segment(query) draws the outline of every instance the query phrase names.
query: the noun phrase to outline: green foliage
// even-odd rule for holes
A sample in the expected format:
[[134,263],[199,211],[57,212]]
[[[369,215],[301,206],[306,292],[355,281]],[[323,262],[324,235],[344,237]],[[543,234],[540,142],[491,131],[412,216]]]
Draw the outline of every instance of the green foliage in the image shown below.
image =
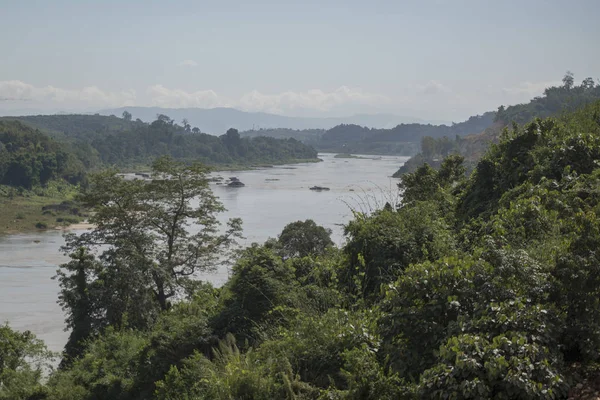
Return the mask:
[[41,382],[42,374],[50,371],[53,354],[47,350],[42,341],[38,339],[29,331],[21,332],[14,331],[6,324],[0,326],[0,400],[22,400],[40,398],[46,391]]
[[545,118],[563,112],[574,111],[581,108],[587,104],[591,103],[600,99],[600,84],[596,84],[592,78],[585,78],[579,86],[575,86],[573,76],[569,71],[563,79],[563,85],[546,88],[542,96],[535,98],[528,103],[505,107],[501,106],[496,114],[495,120],[509,123],[514,121],[520,124],[529,122],[535,118]]
[[346,381],[347,389],[339,389],[334,386],[327,390],[321,395],[320,399],[369,400],[391,400],[401,398],[410,398],[414,397],[410,386],[406,385],[397,375],[384,366],[380,365],[375,353],[365,345],[344,351],[341,356],[345,363],[341,370]]
[[296,257],[305,257],[311,255],[315,256],[324,254],[327,248],[334,245],[331,239],[331,230],[318,225],[312,220],[306,220],[304,221],[296,221],[285,226],[278,238],[278,241],[282,249],[282,253],[285,258]]
[[[600,195],[600,102],[563,118],[538,120],[508,132],[479,162],[473,174],[466,178],[462,156],[448,156],[436,170],[426,165],[402,177],[404,199],[395,211],[390,205],[366,215],[357,212],[345,228],[347,242],[341,250],[330,245],[328,232],[311,221],[291,223],[278,238],[241,250],[224,287],[218,290],[185,277],[190,268],[203,270],[219,242],[214,215],[221,208],[207,188],[203,172],[164,159],[155,165],[155,182],[125,182],[110,172],[93,177],[85,199],[95,207],[96,230],[69,243],[80,245],[58,274],[63,290],[60,297],[72,335],[61,370],[52,374],[47,385],[39,385],[39,376],[21,354],[12,358],[20,361],[0,371],[0,377],[22,375],[11,383],[13,393],[28,387],[49,399],[274,399],[566,399],[572,386],[581,379],[574,370],[594,371],[600,357]],[[222,138],[230,152],[244,154],[244,141],[232,130]],[[188,232],[180,217],[186,215],[198,221],[201,237]],[[108,242],[110,248],[94,258],[86,247]],[[193,247],[193,254],[201,254],[202,263],[186,264]],[[199,196],[200,209],[181,205]],[[10,338],[20,336],[5,328],[0,334]],[[159,116],[160,123],[174,125],[167,116]],[[161,286],[170,296],[160,301]],[[564,90],[576,90],[568,79]],[[17,347],[32,342],[28,336]]]
[[94,256],[87,251],[85,247],[81,247],[70,255],[71,261],[63,265],[57,271],[57,276],[61,289],[58,301],[62,308],[67,313],[66,324],[71,331],[64,353],[61,366],[66,366],[83,353],[85,342],[95,333],[99,332],[103,325],[101,309],[97,304],[101,296],[102,284],[98,282],[90,282],[90,277],[100,272],[101,266],[96,260]]
[[294,376],[289,365],[269,357],[265,359],[257,357],[254,352],[250,351],[243,353],[239,350],[232,335],[228,335],[222,340],[214,351],[213,361],[199,354],[185,360],[183,368],[179,369],[175,367],[171,369],[163,381],[157,382],[156,398],[161,400],[198,399],[213,399],[222,400],[245,399],[267,400],[274,399],[283,399],[296,400],[314,398],[314,390]]
[[[65,252],[71,252],[73,261],[61,266],[58,275],[62,290],[59,300],[68,316],[67,324],[73,331],[66,352],[66,362],[78,355],[84,340],[100,333],[108,326],[146,329],[154,323],[160,312],[170,308],[174,297],[193,293],[198,284],[189,278],[197,271],[208,271],[227,257],[241,229],[240,220],[230,220],[224,232],[218,233],[219,224],[216,215],[224,209],[209,189],[204,168],[200,165],[187,166],[167,158],[160,158],[153,166],[154,181],[148,182],[123,180],[112,171],[92,175],[89,189],[82,195],[82,202],[94,212],[90,220],[95,228],[78,236],[69,234]],[[199,228],[193,234],[188,227],[193,220]],[[89,254],[98,248],[101,252],[97,260]]]
[[[393,175],[399,177],[406,173],[414,171],[424,163],[428,163],[437,169],[443,158],[451,153],[464,155],[468,162],[469,172],[473,163],[479,160],[489,144],[498,141],[499,133],[503,128],[512,124],[523,125],[532,122],[537,118],[544,118],[554,116],[564,116],[600,99],[600,84],[596,84],[592,78],[587,78],[578,86],[574,86],[572,75],[567,74],[563,80],[563,86],[557,86],[546,88],[542,96],[536,97],[527,103],[505,107],[501,105],[496,113],[489,113],[494,120],[494,124],[490,121],[486,126],[480,126],[478,130],[474,130],[466,133],[480,135],[472,135],[464,138],[457,135],[455,140],[450,140],[446,137],[432,135],[422,138],[421,147],[421,152],[410,159]],[[571,162],[578,163],[577,158],[571,158]],[[571,144],[567,149],[574,150]],[[515,146],[518,147],[518,143],[514,142]],[[482,173],[482,168],[477,169]]]
[[30,128],[17,121],[0,121],[0,184],[29,189],[41,185],[45,185],[54,179],[64,179],[74,184],[84,181],[84,167],[68,147],[57,142],[38,131]]
[[[447,138],[479,133],[491,125],[495,116],[495,112],[487,112],[482,115],[472,116],[467,121],[445,125],[420,124],[416,123],[402,124],[390,129],[383,129],[369,128],[351,124],[344,124],[336,126],[324,132],[318,141],[314,139],[309,142],[321,151],[326,151],[365,154],[389,154],[412,155],[416,153],[419,141],[425,142],[426,151],[428,155],[438,154],[442,157],[450,154],[454,146],[453,141]],[[431,143],[435,144],[431,147],[427,147]]]
[[137,373],[140,369],[143,361],[142,355],[145,348],[148,344],[148,340],[139,332],[126,330],[120,331],[109,329],[100,337],[89,344],[85,352],[81,357],[74,361],[69,369],[60,371],[52,377],[49,383],[50,391],[50,399],[54,400],[70,398],[74,400],[93,399],[109,399],[121,400],[138,398],[135,394]]
[[270,340],[265,341],[257,350],[258,356],[277,355],[282,357],[291,364],[293,371],[299,374],[302,380],[315,386],[325,388],[332,382],[345,388],[346,378],[343,373],[344,359],[343,355],[345,351],[364,346],[368,352],[375,353],[379,350],[380,342],[375,330],[378,314],[375,310],[367,310],[356,312],[351,312],[332,308],[322,315],[299,314],[297,318],[290,323],[288,327],[283,328]]
[[290,264],[286,263],[269,249],[257,245],[253,245],[245,250],[232,270],[232,276],[223,289],[222,299],[223,307],[222,312],[216,317],[215,324],[219,330],[233,333],[243,340],[247,340],[253,343],[257,342],[259,333],[256,328],[262,325],[276,325],[287,318],[281,307],[293,306],[295,289],[294,280],[294,271]]
[[161,115],[151,124],[131,120],[129,113],[125,112],[122,119],[113,116],[109,117],[97,115],[63,115],[18,117],[19,121],[44,131],[69,146],[87,169],[96,169],[102,166],[134,167],[151,164],[156,158],[168,155],[177,160],[189,162],[199,161],[207,165],[244,165],[293,162],[299,160],[317,160],[317,151],[293,138],[279,139],[265,137],[241,138],[235,129],[230,129],[227,134],[218,137],[198,132],[193,133],[188,124],[178,125],[167,116]]
[[369,216],[356,213],[354,220],[345,227],[345,232],[349,239],[344,249],[350,260],[340,271],[340,280],[344,289],[355,293],[361,297],[371,298],[378,296],[381,284],[392,282],[412,263],[416,263],[426,260],[434,260],[445,254],[451,253],[455,245],[450,228],[437,209],[435,203],[423,202],[416,202],[410,207],[402,207],[398,212],[384,209]]
[[440,349],[439,354],[440,363],[423,373],[418,391],[421,398],[434,399],[458,398],[463,399],[524,399],[563,398],[567,393],[567,384],[559,372],[552,353],[549,349],[517,333],[500,335],[489,340],[481,336],[466,334],[450,338]]
[[389,285],[383,305],[384,315],[380,326],[381,334],[396,370],[403,376],[415,378],[431,364],[435,358],[435,351],[455,328],[459,316],[472,313],[479,289],[487,281],[489,265],[469,259],[443,258],[433,263],[427,262],[410,266],[395,283]]

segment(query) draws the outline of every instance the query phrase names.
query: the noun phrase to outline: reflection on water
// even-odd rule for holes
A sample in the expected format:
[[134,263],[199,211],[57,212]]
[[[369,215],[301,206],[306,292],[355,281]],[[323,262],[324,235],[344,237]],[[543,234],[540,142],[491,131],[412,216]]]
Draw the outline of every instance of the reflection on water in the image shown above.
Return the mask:
[[[239,188],[232,188],[221,185],[211,184],[214,191],[228,210],[221,218],[222,222],[231,217],[243,218],[244,237],[243,245],[263,241],[278,234],[287,223],[310,218],[333,231],[333,239],[338,244],[342,244],[343,240],[341,224],[351,219],[351,208],[366,211],[381,207],[387,201],[395,201],[397,196],[396,179],[389,178],[407,158],[401,157],[382,157],[378,159],[335,159],[332,154],[321,154],[324,162],[237,172],[226,172],[213,174],[227,178],[237,176],[247,186]],[[44,340],[52,350],[61,351],[69,335],[64,330],[64,316],[57,302],[58,284],[50,278],[55,274],[57,266],[66,259],[58,250],[64,242],[60,231],[50,231],[0,237],[0,322],[8,321],[14,329],[30,330]],[[227,278],[226,268],[202,277],[220,286]],[[312,186],[330,187],[329,191],[316,192],[308,189]]]

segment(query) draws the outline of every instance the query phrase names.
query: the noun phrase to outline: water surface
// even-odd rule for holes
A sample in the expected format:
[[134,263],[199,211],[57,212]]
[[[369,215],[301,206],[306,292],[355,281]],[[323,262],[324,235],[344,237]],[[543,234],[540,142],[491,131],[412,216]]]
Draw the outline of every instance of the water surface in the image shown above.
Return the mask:
[[[243,245],[264,241],[270,237],[276,237],[287,223],[299,220],[312,219],[317,223],[331,229],[334,241],[339,245],[343,243],[343,224],[350,220],[353,208],[362,211],[369,211],[397,199],[396,179],[389,178],[408,157],[369,156],[365,159],[335,159],[333,154],[321,154],[322,163],[289,165],[250,171],[214,173],[227,179],[234,176],[240,179],[246,186],[237,189],[211,183],[211,187],[228,210],[220,217],[223,221],[231,217],[243,218],[244,236]],[[64,314],[56,302],[58,290],[57,282],[51,279],[60,263],[67,259],[58,251],[64,242],[61,231],[46,231],[18,235],[0,236],[0,323],[7,321],[15,329],[32,331],[47,343],[51,350],[61,351],[69,335],[64,330]],[[226,268],[203,277],[217,285],[221,285],[228,277]],[[329,191],[316,192],[308,189],[312,186],[330,187]]]

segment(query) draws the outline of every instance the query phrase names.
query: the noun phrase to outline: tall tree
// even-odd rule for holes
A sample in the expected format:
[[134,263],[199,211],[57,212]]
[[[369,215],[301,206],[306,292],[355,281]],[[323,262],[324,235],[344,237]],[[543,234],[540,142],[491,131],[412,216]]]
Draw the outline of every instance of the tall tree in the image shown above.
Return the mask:
[[73,252],[70,256],[72,260],[62,265],[54,278],[58,280],[62,289],[59,295],[59,303],[63,309],[67,313],[66,324],[71,331],[68,342],[65,346],[64,354],[61,363],[61,368],[69,366],[73,360],[81,355],[84,349],[84,342],[89,339],[93,332],[98,331],[101,319],[97,312],[95,305],[98,301],[94,297],[97,291],[94,285],[90,284],[89,279],[101,266],[85,248],[81,247]]
[[294,257],[304,257],[310,255],[319,255],[324,253],[327,248],[334,245],[331,239],[331,235],[332,231],[316,224],[313,220],[309,219],[304,221],[296,221],[285,226],[278,238],[278,242],[282,247],[283,256],[287,258]]
[[562,80],[563,84],[563,87],[569,90],[573,87],[574,83],[574,76],[572,72],[568,70]]
[[[193,277],[196,272],[210,270],[227,260],[236,238],[241,236],[241,220],[232,218],[222,230],[216,215],[225,210],[210,190],[206,177],[206,169],[200,164],[186,165],[163,156],[152,165],[152,181],[125,180],[112,171],[92,175],[90,187],[82,196],[81,201],[94,211],[90,221],[96,228],[79,236],[68,235],[64,251],[73,252],[83,247],[89,252],[99,252],[99,263],[87,270],[89,283],[98,285],[97,303],[91,307],[101,314],[103,322],[97,326],[126,324],[133,327],[145,328],[155,319],[158,313],[169,308],[172,299],[192,291],[197,284]],[[80,274],[76,266],[66,264],[61,267],[63,295],[79,290],[79,286],[70,284]],[[77,305],[65,304],[67,311],[74,315]]]

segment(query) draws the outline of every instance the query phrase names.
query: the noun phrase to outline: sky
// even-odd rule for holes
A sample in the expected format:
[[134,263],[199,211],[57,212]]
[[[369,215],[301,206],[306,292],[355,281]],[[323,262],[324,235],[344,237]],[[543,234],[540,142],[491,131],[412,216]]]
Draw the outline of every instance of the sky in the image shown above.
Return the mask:
[[52,1],[0,0],[0,110],[5,113],[31,110],[48,112],[67,111],[89,112],[102,109],[125,106],[196,107],[227,107],[295,116],[342,116],[360,113],[388,113],[431,120],[458,121],[503,105],[520,103],[542,94],[544,88],[559,83],[567,70],[574,72],[577,83],[587,77],[600,78],[599,24],[600,0],[489,0],[293,1],[103,0]]

